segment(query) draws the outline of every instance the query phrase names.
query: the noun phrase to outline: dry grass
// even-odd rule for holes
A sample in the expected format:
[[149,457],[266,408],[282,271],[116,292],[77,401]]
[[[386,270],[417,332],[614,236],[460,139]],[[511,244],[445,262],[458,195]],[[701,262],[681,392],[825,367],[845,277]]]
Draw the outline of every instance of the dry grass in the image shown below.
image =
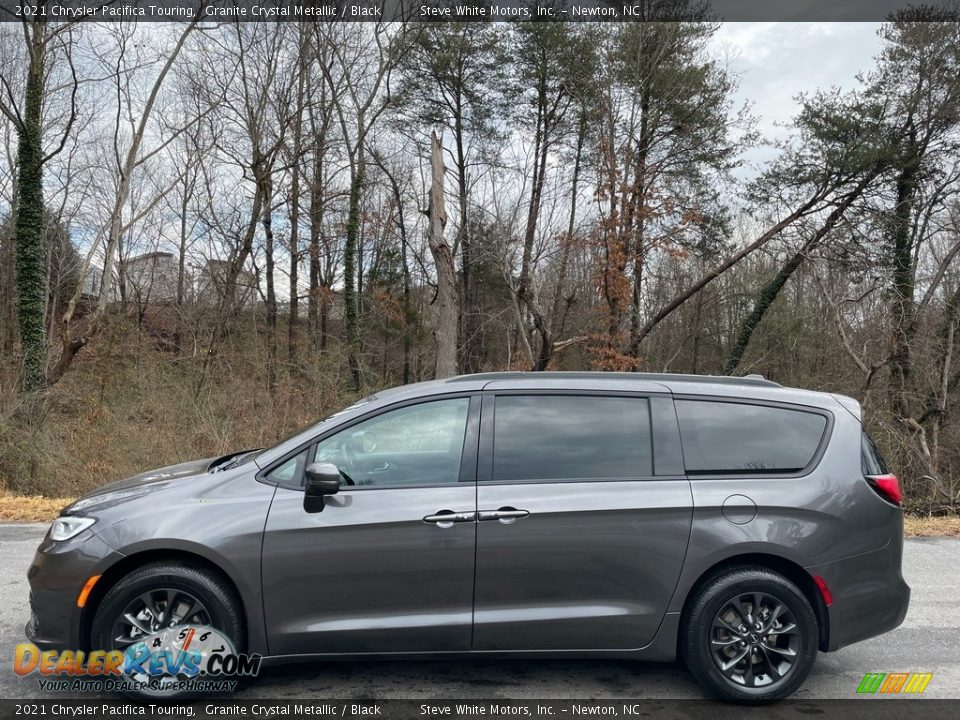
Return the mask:
[[4,493],[0,495],[0,521],[11,522],[43,522],[50,521],[57,516],[62,508],[69,504],[72,500],[68,498],[48,498],[41,496],[21,496]]
[[920,517],[914,516],[905,516],[905,532],[908,537],[920,537],[941,536],[960,537],[960,517],[954,516]]
[[29,496],[74,497],[107,483],[150,469],[246,448],[266,447],[357,399],[347,386],[344,356],[334,345],[322,354],[302,352],[302,363],[280,366],[275,391],[271,394],[265,373],[266,341],[253,331],[238,332],[236,341],[242,348],[225,344],[213,355],[201,351],[178,358],[171,353],[158,351],[149,335],[120,324],[110,336],[84,349],[64,378],[32,405],[22,402],[0,378],[0,493]]

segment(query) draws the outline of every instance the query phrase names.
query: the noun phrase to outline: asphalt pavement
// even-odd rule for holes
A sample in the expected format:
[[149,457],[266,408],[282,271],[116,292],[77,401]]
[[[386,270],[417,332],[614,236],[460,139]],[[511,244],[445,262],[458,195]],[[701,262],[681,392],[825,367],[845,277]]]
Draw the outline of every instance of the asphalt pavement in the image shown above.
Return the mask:
[[[476,698],[480,699],[601,698],[699,699],[705,696],[681,665],[608,660],[466,660],[334,662],[288,665],[264,669],[259,677],[242,688],[236,697],[245,699],[384,698]],[[856,698],[855,689],[866,672],[932,672],[934,676],[924,694],[925,698],[960,698],[960,540],[944,538],[907,539],[903,573],[912,590],[911,606],[903,625],[893,632],[828,654],[821,653],[814,669],[795,699]],[[29,615],[26,571],[46,525],[0,524],[0,697],[18,699],[51,697],[40,690],[35,676],[19,677],[13,672],[14,646],[24,641],[23,629]]]

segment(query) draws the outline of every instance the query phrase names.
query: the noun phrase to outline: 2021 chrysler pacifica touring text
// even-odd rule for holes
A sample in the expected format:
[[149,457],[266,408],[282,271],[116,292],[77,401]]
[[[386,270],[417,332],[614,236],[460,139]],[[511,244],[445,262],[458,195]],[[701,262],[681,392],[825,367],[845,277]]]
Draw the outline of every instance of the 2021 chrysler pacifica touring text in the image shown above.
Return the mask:
[[270,661],[374,655],[588,656],[683,661],[711,695],[747,702],[787,697],[803,683],[818,654],[891,630],[903,621],[911,592],[901,577],[902,519],[900,488],[861,426],[859,405],[849,397],[785,388],[759,377],[731,378],[673,375],[549,372],[480,374],[405,386],[374,395],[271,448],[167,467],[103,487],[68,506],[41,544],[29,572],[32,614],[26,634],[40,649],[75,648],[125,651],[172,627],[211,627],[237,649]]

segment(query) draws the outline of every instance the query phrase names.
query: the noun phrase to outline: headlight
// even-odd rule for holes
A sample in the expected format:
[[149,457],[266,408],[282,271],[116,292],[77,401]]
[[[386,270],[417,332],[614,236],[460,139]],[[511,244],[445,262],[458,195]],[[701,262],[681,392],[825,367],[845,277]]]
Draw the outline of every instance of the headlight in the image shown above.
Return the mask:
[[72,538],[91,526],[97,521],[93,518],[88,517],[66,516],[61,516],[54,521],[51,527],[50,534],[51,539],[55,541],[64,541]]

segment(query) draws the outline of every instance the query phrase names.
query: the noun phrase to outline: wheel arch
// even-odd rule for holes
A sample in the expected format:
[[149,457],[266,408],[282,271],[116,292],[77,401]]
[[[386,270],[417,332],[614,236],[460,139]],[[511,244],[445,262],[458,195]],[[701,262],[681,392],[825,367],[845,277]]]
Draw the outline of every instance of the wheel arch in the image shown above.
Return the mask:
[[[718,575],[735,568],[759,568],[774,571],[786,577],[799,588],[813,608],[818,627],[818,646],[821,651],[828,651],[830,633],[829,614],[825,601],[812,576],[800,565],[783,557],[764,553],[743,553],[720,560],[706,570],[694,581],[686,595],[681,612],[681,629],[686,626],[692,601],[702,587]],[[682,634],[678,633],[678,644]]]
[[124,556],[104,570],[91,591],[81,612],[79,633],[80,647],[84,650],[91,650],[93,621],[99,606],[110,590],[124,577],[135,570],[153,562],[180,563],[203,569],[216,575],[226,582],[238,603],[249,644],[250,618],[246,602],[236,582],[221,566],[202,555],[181,549],[146,549],[133,554]]

